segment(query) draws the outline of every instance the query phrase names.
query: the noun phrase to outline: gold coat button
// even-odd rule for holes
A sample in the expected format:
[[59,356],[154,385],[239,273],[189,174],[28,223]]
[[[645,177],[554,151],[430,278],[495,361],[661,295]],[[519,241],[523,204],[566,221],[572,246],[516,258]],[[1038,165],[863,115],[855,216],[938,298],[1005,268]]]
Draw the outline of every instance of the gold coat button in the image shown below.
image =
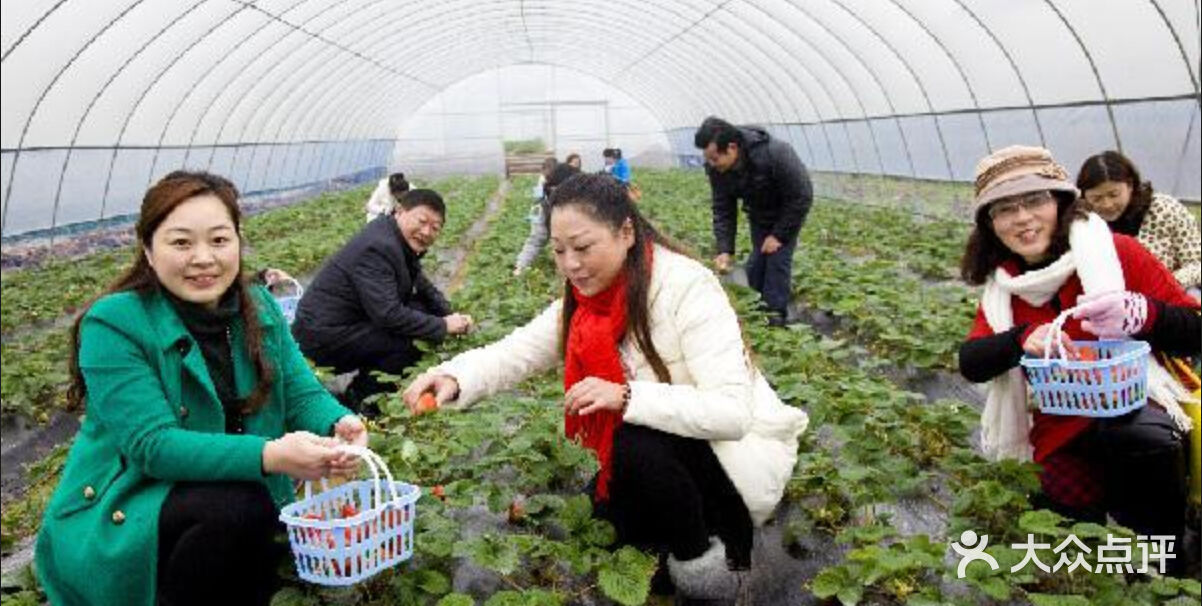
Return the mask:
[[112,515],[112,522],[118,525],[122,524],[125,520],[125,514],[120,510],[116,510]]
[[95,498],[96,494],[95,489],[91,486],[86,486],[83,490],[83,497],[87,500],[91,500]]

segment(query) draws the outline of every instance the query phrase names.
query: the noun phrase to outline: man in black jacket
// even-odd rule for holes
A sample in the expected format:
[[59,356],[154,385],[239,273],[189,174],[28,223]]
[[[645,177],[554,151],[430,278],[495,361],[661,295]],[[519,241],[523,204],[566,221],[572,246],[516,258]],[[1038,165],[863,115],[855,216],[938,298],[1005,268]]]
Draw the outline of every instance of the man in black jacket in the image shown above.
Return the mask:
[[417,189],[403,193],[394,212],[372,220],[322,267],[300,300],[292,330],[303,353],[320,366],[332,366],[337,373],[359,370],[346,399],[354,406],[363,398],[389,388],[369,375],[373,369],[396,375],[416,362],[422,355],[413,342],[418,339],[438,344],[449,334],[462,334],[471,328],[471,317],[453,312],[445,298],[421,271],[420,259],[438,237],[447,211],[442,198],[433,190]]
[[752,251],[746,267],[750,286],[760,293],[764,304],[773,314],[770,324],[784,325],[791,293],[791,265],[799,233],[812,202],[812,187],[806,168],[788,143],[774,139],[760,127],[737,127],[719,118],[709,116],[695,133],[694,145],[703,151],[712,192],[713,224],[717,255],[713,263],[723,273],[730,270],[738,221],[736,200],[741,199],[748,218],[752,242]]

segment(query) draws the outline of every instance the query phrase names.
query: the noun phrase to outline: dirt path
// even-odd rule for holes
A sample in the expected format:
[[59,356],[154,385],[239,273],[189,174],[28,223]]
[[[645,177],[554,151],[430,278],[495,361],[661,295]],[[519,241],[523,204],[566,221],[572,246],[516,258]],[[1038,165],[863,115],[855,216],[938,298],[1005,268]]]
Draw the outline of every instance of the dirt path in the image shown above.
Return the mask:
[[500,211],[503,203],[511,187],[511,181],[503,180],[497,190],[489,199],[482,215],[476,219],[453,248],[440,254],[445,261],[431,273],[431,281],[449,296],[462,286],[470,259],[475,251],[475,243],[487,230]]
[[[984,405],[984,390],[969,383],[956,373],[942,369],[921,369],[886,365],[869,373],[879,380],[922,395],[929,403],[946,398],[956,399],[980,410]],[[804,555],[799,559],[788,558],[774,547],[758,552],[757,567],[761,568],[758,575],[777,576],[791,573],[796,578],[811,578],[822,568],[838,561],[846,547],[819,540],[817,536],[802,536],[795,547]],[[948,525],[947,512],[929,496],[872,505],[876,514],[889,513],[892,523],[902,535],[923,534],[936,538],[945,534]],[[831,337],[846,332],[845,320],[823,310],[806,306],[802,300],[796,298],[789,306],[789,320],[805,324],[822,336]],[[816,603],[812,595],[798,588],[794,594],[772,596],[773,600],[784,599],[778,602],[757,600],[755,604],[780,603]],[[747,287],[747,278],[742,266],[737,266],[721,280]],[[943,498],[952,499],[943,483],[939,482],[933,490]],[[788,519],[790,510],[799,505],[789,504],[781,518]],[[780,529],[772,525],[765,528],[764,532],[779,533]],[[975,448],[979,443],[976,434],[971,439]],[[821,427],[811,427],[815,431],[822,431]]]

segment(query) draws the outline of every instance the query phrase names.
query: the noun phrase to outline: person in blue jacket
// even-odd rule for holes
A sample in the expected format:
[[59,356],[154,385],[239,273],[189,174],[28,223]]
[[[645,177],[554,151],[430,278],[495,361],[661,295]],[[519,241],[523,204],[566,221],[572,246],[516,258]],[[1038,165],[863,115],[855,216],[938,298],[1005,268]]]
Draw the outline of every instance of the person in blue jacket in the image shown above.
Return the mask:
[[631,181],[631,170],[627,161],[622,156],[622,152],[620,148],[606,148],[603,152],[603,156],[605,160],[605,171],[624,185],[629,185]]

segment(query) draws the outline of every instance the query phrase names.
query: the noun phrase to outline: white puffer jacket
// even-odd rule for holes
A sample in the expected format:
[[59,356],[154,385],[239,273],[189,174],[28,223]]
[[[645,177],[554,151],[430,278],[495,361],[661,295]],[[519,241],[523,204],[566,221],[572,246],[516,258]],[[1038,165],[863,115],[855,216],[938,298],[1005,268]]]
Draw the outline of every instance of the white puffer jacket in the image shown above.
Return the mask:
[[[649,295],[652,341],[670,372],[672,383],[660,383],[647,360],[629,337],[621,346],[621,358],[632,391],[624,421],[687,437],[708,440],[719,461],[744,500],[756,525],[764,524],[780,500],[795,463],[798,439],[809,421],[804,411],[784,404],[747,357],[735,312],[716,277],[699,262],[656,246]],[[562,300],[557,300],[532,321],[496,343],[463,353],[431,371],[453,375],[460,387],[459,398],[449,406],[467,406],[561,362],[558,346]]]
[[369,199],[365,205],[365,210],[366,222],[370,222],[378,216],[392,212],[396,203],[396,199],[392,196],[388,178],[386,177],[378,182],[377,186],[373,191]]

